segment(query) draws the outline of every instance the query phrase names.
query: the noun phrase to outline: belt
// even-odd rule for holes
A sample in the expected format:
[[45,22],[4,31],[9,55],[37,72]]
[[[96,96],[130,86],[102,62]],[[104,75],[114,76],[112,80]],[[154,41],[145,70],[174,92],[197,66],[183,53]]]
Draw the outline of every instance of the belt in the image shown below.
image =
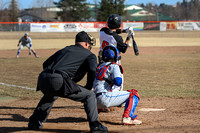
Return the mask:
[[51,74],[55,73],[62,74],[62,72],[58,70],[52,69],[54,70],[50,69],[45,69],[47,70],[43,70],[48,73],[53,73]]
[[97,97],[103,94],[101,93],[97,93],[96,96]]

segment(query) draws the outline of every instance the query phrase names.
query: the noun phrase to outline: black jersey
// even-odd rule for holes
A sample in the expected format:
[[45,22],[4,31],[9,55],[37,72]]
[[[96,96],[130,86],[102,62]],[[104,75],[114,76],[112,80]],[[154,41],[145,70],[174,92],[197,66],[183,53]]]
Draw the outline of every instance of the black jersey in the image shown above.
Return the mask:
[[87,81],[86,88],[88,89],[92,89],[93,82],[95,78],[96,74],[97,60],[95,55],[87,49],[86,49],[82,46],[78,44],[74,45],[68,46],[58,51],[53,55],[46,60],[43,64],[43,68],[45,69],[46,68],[54,70],[60,70],[65,72],[71,77],[74,82],[77,82],[81,80],[85,75],[87,72]]

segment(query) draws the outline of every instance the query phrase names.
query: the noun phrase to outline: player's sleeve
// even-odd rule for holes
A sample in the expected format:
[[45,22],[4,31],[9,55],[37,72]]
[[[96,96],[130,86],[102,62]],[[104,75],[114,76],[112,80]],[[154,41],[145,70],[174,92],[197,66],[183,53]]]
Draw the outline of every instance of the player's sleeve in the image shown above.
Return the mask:
[[122,30],[120,29],[116,29],[116,33],[119,34],[123,33],[122,32]]
[[117,48],[119,51],[120,52],[125,53],[127,49],[127,45],[123,42],[123,40],[121,36],[118,36],[117,40],[116,38],[117,42]]
[[119,66],[117,65],[115,65],[113,69],[112,80],[113,78],[113,84],[118,85],[116,86],[121,86],[122,82],[121,72]]
[[21,40],[20,38],[19,43],[21,42],[23,37],[21,37]]
[[95,80],[96,73],[97,63],[97,59],[95,55],[93,54],[92,54],[87,57],[88,69],[87,78],[87,82],[85,88],[89,89],[90,91],[92,89],[94,78]]

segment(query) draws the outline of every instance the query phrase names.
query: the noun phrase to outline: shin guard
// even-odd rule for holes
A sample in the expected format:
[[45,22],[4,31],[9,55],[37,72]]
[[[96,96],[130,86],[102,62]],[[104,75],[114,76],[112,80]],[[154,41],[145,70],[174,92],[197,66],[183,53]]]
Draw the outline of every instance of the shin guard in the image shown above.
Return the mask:
[[128,90],[130,93],[128,100],[127,99],[125,107],[123,117],[131,117],[133,119],[137,118],[137,115],[133,116],[133,115],[135,111],[135,107],[136,109],[139,99],[139,95],[137,91],[138,90],[133,90],[135,89],[131,90]]

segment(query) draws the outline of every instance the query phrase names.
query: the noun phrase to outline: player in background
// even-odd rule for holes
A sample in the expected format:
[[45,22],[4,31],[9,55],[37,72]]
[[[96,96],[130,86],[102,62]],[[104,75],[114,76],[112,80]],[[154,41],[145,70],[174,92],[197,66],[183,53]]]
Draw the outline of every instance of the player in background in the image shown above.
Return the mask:
[[[128,46],[130,46],[130,42],[131,34],[134,34],[133,28],[132,27],[126,28],[128,29],[122,30],[120,28],[122,23],[121,18],[119,15],[115,14],[111,14],[108,18],[107,23],[108,28],[106,27],[102,28],[100,31],[100,49],[98,57],[99,63],[102,63],[102,50],[103,50],[105,46],[107,46],[111,45],[116,47],[119,51],[120,52],[125,53],[127,49]],[[121,34],[119,33],[128,33],[128,35],[125,42],[124,42],[122,37],[117,34]],[[116,62],[121,65],[121,55],[118,60]],[[123,83],[120,89],[121,90],[123,90]],[[123,76],[122,74],[122,78],[123,80]]]
[[97,68],[97,71],[96,78],[93,85],[94,91],[96,94],[97,101],[97,105],[98,109],[113,107],[119,106],[120,105],[126,102],[124,112],[122,118],[122,123],[127,125],[134,124],[134,125],[143,123],[142,122],[142,121],[136,119],[138,115],[134,115],[135,109],[138,103],[139,99],[139,95],[137,91],[138,90],[131,89],[133,90],[123,91],[115,91],[116,88],[121,86],[122,84],[122,79],[123,69],[121,65],[115,63],[119,58],[119,51],[113,46],[107,46],[103,49],[102,54],[102,59],[104,62],[100,64]]
[[[37,59],[39,57],[36,53],[34,49],[32,47],[32,41],[28,34],[29,33],[24,33],[26,34],[22,37],[21,38],[19,41],[18,45],[17,46],[19,47],[16,58],[19,58],[19,55],[24,46],[26,46],[29,50],[29,55],[31,55],[31,51],[35,56]],[[21,42],[21,46],[20,44]]]

